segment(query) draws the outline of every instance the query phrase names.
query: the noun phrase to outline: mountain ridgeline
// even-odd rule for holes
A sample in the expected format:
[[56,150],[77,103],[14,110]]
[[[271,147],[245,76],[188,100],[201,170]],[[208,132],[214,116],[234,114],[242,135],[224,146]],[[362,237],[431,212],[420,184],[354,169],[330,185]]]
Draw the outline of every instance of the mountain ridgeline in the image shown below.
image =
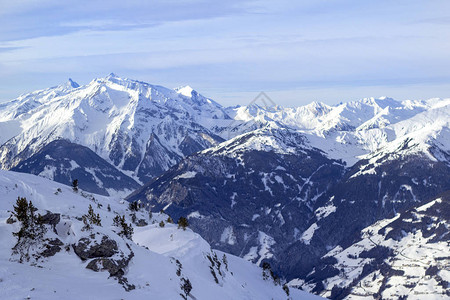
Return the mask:
[[[260,106],[254,103],[248,106],[224,107],[189,87],[170,89],[116,76],[112,74],[81,86],[73,82],[52,88],[31,93],[0,105],[0,166],[5,169],[34,174],[67,184],[78,178],[80,189],[105,195],[128,195],[125,200],[142,202],[155,211],[163,210],[174,219],[184,216],[188,219],[189,227],[201,235],[213,248],[242,257],[259,265],[269,263],[274,273],[289,281],[289,285],[337,300],[357,295],[375,298],[393,298],[408,295],[407,286],[397,283],[401,268],[390,262],[407,243],[419,248],[430,246],[433,250],[416,252],[429,256],[434,267],[432,277],[441,283],[435,287],[430,283],[427,289],[413,288],[418,298],[428,293],[438,298],[449,294],[447,273],[448,257],[436,253],[448,239],[448,220],[438,212],[446,206],[450,189],[450,99],[409,100],[399,101],[389,98],[369,98],[332,106],[315,102],[305,106],[292,108]],[[433,203],[434,211],[422,208],[428,203]],[[369,275],[378,283],[368,287]],[[365,244],[373,240],[378,244],[375,248]],[[424,239],[415,238],[419,233],[428,236]],[[409,259],[420,259],[410,252]]]

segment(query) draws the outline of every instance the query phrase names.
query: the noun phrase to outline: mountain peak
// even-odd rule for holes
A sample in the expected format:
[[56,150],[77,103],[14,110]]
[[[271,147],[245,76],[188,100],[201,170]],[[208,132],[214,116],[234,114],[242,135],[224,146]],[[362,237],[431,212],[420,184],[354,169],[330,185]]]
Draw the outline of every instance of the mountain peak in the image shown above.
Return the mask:
[[70,77],[66,83],[66,86],[72,88],[77,88],[81,86],[77,83],[78,82],[73,81]]
[[187,97],[192,97],[194,92],[195,94],[196,92],[193,88],[188,85],[180,87],[176,88],[175,87],[175,91],[180,94]]
[[118,76],[114,73],[113,72],[109,73],[106,77],[107,78],[118,78]]

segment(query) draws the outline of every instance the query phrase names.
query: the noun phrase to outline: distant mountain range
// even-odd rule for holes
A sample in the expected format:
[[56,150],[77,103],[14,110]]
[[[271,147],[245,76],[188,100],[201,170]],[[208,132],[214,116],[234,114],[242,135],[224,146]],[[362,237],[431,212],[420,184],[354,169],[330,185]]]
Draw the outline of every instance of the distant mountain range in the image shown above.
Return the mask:
[[[105,195],[128,195],[126,200],[146,202],[154,211],[163,210],[174,218],[187,216],[192,228],[216,248],[259,264],[269,262],[276,273],[290,281],[292,285],[320,295],[337,299],[362,294],[361,288],[371,275],[379,281],[366,289],[367,297],[387,298],[408,295],[407,288],[390,289],[401,267],[388,261],[397,258],[404,238],[432,228],[441,228],[428,238],[407,240],[420,248],[431,242],[430,249],[440,249],[448,240],[448,234],[438,237],[444,227],[448,233],[448,219],[445,213],[424,211],[428,228],[418,221],[407,224],[408,216],[430,201],[446,206],[447,198],[440,196],[450,191],[450,99],[409,100],[399,101],[389,98],[369,98],[332,106],[316,102],[297,108],[267,107],[253,103],[247,106],[224,107],[189,87],[171,89],[110,75],[81,86],[72,81],[60,86],[24,95],[10,102],[0,104],[0,163],[2,168],[39,175],[66,184],[77,178],[81,189]],[[446,257],[432,250],[419,253],[429,256],[442,283],[427,291],[437,297],[448,295],[450,278],[445,270],[450,256],[448,249]],[[388,233],[374,233],[378,225],[392,223],[393,230],[401,224],[409,225],[403,238],[397,236],[392,245],[381,241],[391,238]],[[377,248],[366,247],[367,255],[350,251],[351,259],[344,262],[341,256],[368,239],[370,231],[381,245]],[[349,262],[358,264],[358,268],[348,269]],[[411,287],[419,295],[425,291]],[[411,254],[410,259],[420,259]]]

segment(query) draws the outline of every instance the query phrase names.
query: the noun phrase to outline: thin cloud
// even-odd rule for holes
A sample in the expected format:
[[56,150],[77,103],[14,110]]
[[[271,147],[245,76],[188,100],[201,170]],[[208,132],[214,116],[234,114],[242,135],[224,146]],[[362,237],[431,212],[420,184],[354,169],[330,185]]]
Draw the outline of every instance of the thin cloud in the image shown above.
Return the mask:
[[[43,88],[63,82],[69,77],[74,77],[83,83],[112,72],[121,75],[171,87],[184,84],[195,85],[200,92],[212,90],[216,87],[223,92],[214,94],[225,98],[225,93],[238,94],[248,91],[308,89],[327,99],[334,95],[325,96],[317,91],[321,88],[329,92],[334,88],[342,96],[344,87],[361,91],[365,87],[387,89],[395,85],[402,86],[406,95],[412,85],[430,86],[428,92],[432,97],[434,84],[442,84],[443,80],[450,77],[450,62],[447,57],[450,50],[450,28],[445,22],[425,23],[416,20],[445,20],[445,14],[450,5],[440,1],[387,1],[373,2],[350,0],[324,1],[234,1],[215,2],[203,0],[193,1],[153,1],[146,3],[112,0],[106,6],[103,1],[94,0],[89,2],[75,1],[44,1],[42,5],[25,3],[23,11],[16,6],[7,8],[0,19],[0,86],[3,95],[10,94],[11,98],[36,86]],[[30,78],[21,82],[21,88],[13,82],[22,78]]]

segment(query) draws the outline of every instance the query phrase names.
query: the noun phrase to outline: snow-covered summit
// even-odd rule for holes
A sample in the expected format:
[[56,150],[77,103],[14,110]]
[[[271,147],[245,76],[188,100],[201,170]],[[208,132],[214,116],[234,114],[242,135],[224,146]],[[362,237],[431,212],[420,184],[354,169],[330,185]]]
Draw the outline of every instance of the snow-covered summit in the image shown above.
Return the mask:
[[192,97],[192,93],[195,92],[193,88],[188,85],[180,87],[176,88],[175,87],[175,91],[182,95],[186,96],[187,97]]
[[249,128],[256,129],[254,123],[264,123],[277,122],[292,129],[298,130],[305,133],[313,146],[321,149],[336,159],[344,159],[350,165],[358,161],[361,157],[382,149],[391,149],[406,138],[412,138],[422,145],[422,150],[431,145],[436,145],[445,151],[449,151],[450,145],[446,133],[449,127],[450,113],[450,99],[408,100],[400,101],[386,97],[379,98],[365,98],[358,101],[354,101],[331,106],[322,103],[314,102],[305,106],[284,108],[279,106],[268,108],[254,104],[247,106],[228,107],[227,111],[236,121],[226,132],[235,136],[248,131]]
[[[196,93],[189,98],[171,89],[134,80],[119,77],[113,73],[106,77],[93,80],[89,84],[75,88],[73,82],[71,88],[61,86],[31,93],[0,106],[0,127],[10,127],[14,128],[1,138],[0,157],[3,168],[11,168],[55,139],[65,139],[90,148],[104,159],[137,180],[143,182],[164,171],[186,155],[211,146],[222,140],[209,129],[219,119],[230,119],[221,106]],[[27,148],[27,153],[22,152]]]

